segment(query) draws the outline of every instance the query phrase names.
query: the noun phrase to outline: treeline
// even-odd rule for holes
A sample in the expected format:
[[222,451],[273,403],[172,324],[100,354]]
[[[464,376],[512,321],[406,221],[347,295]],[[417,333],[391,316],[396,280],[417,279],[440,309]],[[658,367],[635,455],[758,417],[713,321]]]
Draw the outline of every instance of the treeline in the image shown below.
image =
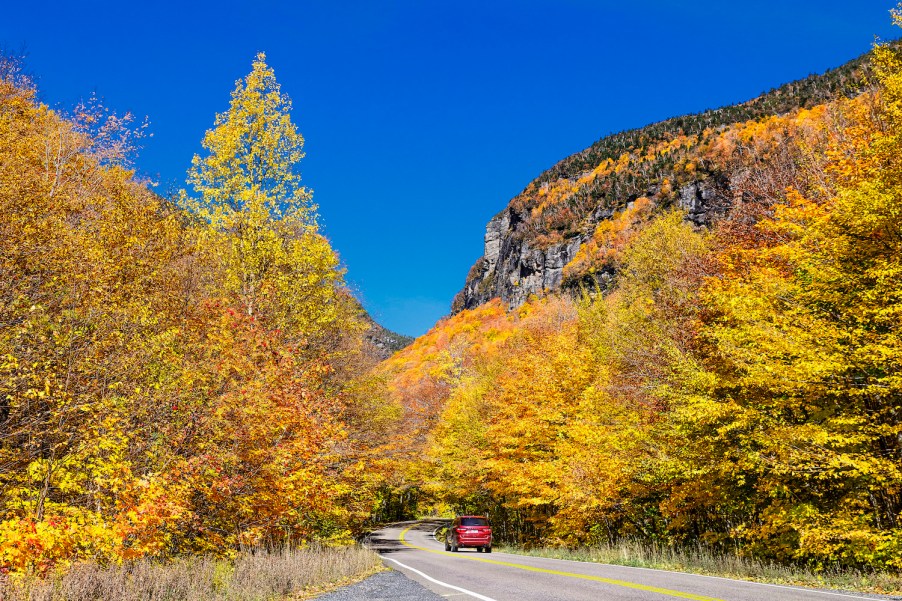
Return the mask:
[[372,481],[378,479],[368,458],[382,439],[369,427],[392,412],[360,394],[374,360],[363,338],[367,325],[359,306],[344,287],[338,257],[316,226],[316,208],[296,173],[304,143],[289,116],[291,105],[260,54],[250,74],[236,85],[228,111],[218,115],[188,176],[194,190],[168,200],[155,195],[127,168],[135,136],[129,122],[90,102],[66,117],[37,101],[34,88],[9,60],[0,71],[0,392],[0,570],[46,570],[81,558],[104,561],[198,553],[228,555],[240,546],[350,541],[372,509]]
[[867,87],[868,67],[871,55],[868,53],[822,74],[813,74],[799,80],[782,85],[748,101],[705,111],[699,113],[674,117],[642,127],[611,134],[599,139],[588,148],[561,161],[538,177],[535,182],[536,186],[559,179],[573,178],[608,159],[615,160],[624,153],[642,150],[678,135],[695,136],[703,134],[707,129],[715,129],[746,121],[793,112],[828,102],[838,98],[855,96]]
[[793,114],[746,123],[728,131],[709,148],[747,167],[731,210],[710,229],[697,229],[676,211],[639,204],[616,216],[576,260],[614,262],[618,273],[614,288],[604,295],[588,290],[579,298],[548,296],[507,312],[498,301],[452,317],[383,365],[396,399],[407,406],[417,457],[400,465],[395,490],[414,486],[441,511],[488,512],[503,539],[524,544],[585,544],[631,538],[666,544],[702,544],[752,557],[811,565],[902,569],[902,193],[902,59],[895,49],[878,45],[872,59],[874,91]]

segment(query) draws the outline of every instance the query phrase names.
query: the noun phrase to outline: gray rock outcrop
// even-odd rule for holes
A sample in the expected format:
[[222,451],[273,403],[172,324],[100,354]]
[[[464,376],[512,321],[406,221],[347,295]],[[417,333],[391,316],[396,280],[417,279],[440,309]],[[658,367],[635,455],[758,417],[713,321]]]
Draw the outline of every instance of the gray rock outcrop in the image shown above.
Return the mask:
[[[452,307],[452,313],[474,308],[498,297],[510,308],[520,306],[532,295],[541,295],[562,289],[564,267],[572,260],[581,247],[591,236],[598,223],[612,217],[616,211],[625,208],[634,198],[624,198],[615,209],[608,206],[597,206],[582,225],[581,232],[559,243],[544,247],[536,247],[518,226],[526,222],[526,215],[519,214],[510,206],[487,222],[484,240],[484,255],[472,267],[463,288],[455,297]],[[675,195],[675,200],[659,198],[657,185],[649,187],[648,196],[657,205],[662,206],[676,204],[687,213],[687,219],[698,226],[706,226],[730,205],[729,184],[710,178],[692,182],[680,188]],[[592,276],[605,289],[615,277],[613,270],[602,270]]]

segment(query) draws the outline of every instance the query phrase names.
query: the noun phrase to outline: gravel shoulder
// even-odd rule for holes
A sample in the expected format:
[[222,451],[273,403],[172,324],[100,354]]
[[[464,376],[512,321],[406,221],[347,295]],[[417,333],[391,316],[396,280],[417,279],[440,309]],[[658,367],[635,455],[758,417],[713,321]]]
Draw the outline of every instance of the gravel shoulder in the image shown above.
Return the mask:
[[316,601],[447,601],[447,600],[395,570],[390,570],[373,575],[358,583],[344,587],[330,593],[316,597]]

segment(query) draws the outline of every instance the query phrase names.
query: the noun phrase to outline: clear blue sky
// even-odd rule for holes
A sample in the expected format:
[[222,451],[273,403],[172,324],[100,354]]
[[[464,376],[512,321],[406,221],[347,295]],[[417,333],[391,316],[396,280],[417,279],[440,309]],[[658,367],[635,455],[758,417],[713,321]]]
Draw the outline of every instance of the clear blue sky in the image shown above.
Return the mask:
[[876,36],[897,37],[887,12],[895,3],[881,0],[833,1],[591,1],[587,0],[509,1],[239,1],[120,2],[7,2],[0,13],[0,44],[14,51],[23,47],[45,103],[66,106],[96,90],[114,110],[149,116],[153,133],[138,160],[140,170],[161,182],[158,190],[184,186],[184,173],[215,113],[225,110],[234,81],[247,73],[256,52],[264,50],[283,88],[294,100],[294,118],[307,141],[307,157],[300,166],[305,183],[314,189],[325,230],[346,264],[349,282],[371,313],[387,327],[407,334],[420,335],[445,313],[472,263],[481,255],[485,222],[544,169],[608,133],[676,115],[745,100],[782,83],[838,65],[868,50]]

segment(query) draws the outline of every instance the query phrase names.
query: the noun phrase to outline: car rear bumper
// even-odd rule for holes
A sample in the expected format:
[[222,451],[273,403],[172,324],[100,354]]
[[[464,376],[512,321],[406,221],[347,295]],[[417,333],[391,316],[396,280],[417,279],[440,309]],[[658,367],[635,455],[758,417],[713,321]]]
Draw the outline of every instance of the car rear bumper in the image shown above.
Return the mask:
[[492,542],[491,535],[486,537],[462,537],[459,539],[458,546],[463,547],[490,546]]

